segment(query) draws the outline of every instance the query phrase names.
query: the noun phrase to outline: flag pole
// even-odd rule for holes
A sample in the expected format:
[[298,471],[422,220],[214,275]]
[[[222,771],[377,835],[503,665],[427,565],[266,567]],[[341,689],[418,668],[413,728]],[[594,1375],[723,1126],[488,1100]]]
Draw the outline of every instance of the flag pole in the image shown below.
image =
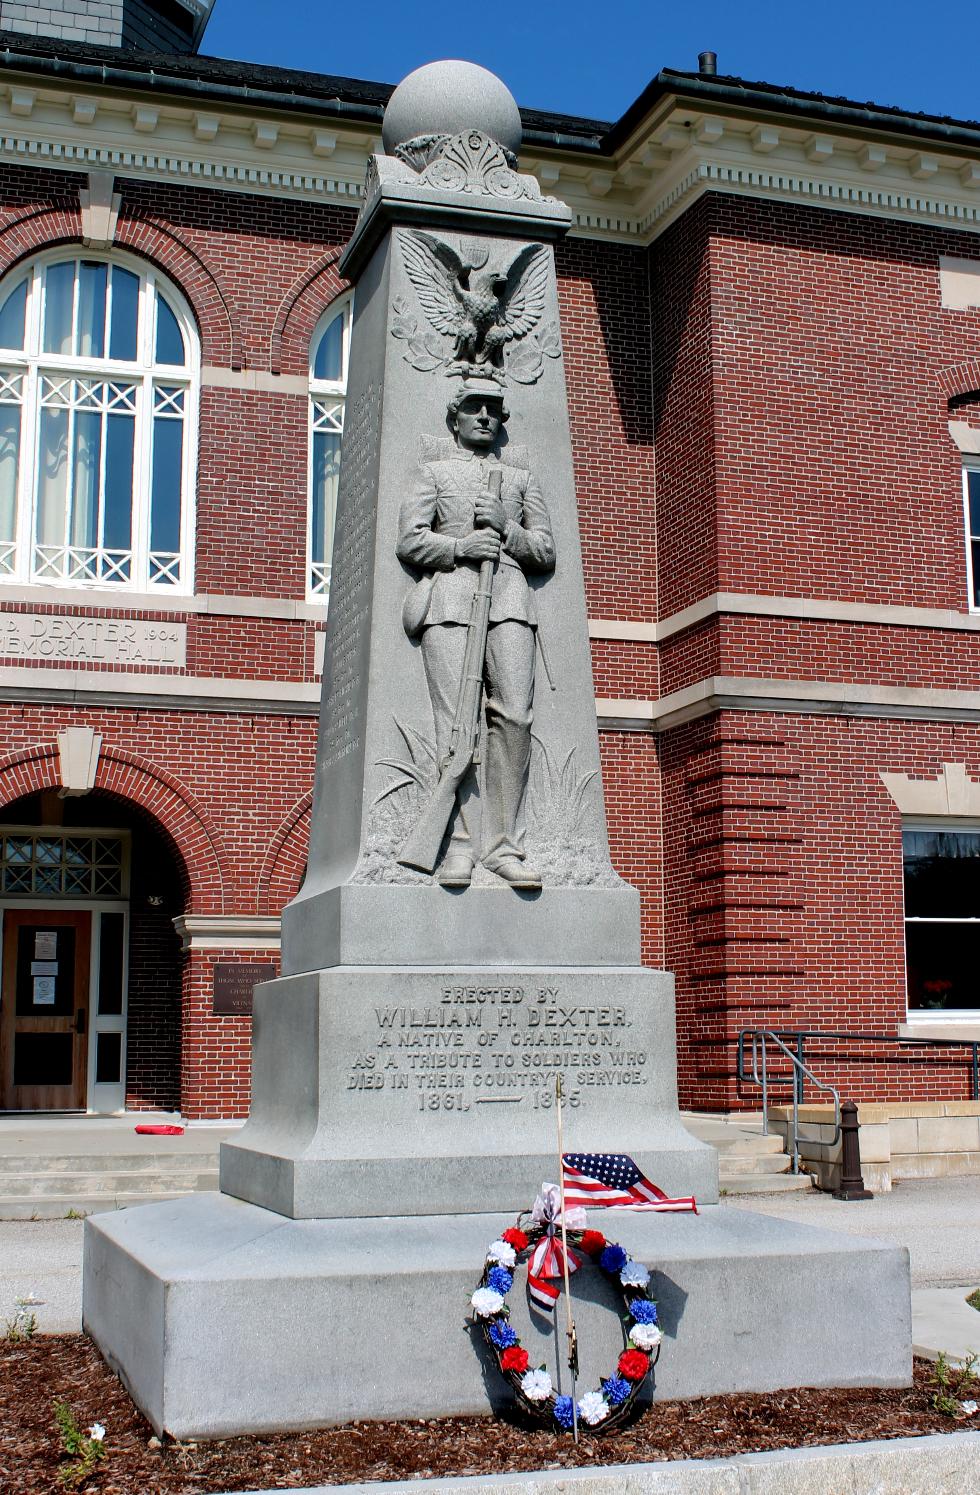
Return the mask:
[[556,1072],[556,1103],[561,1221],[563,1268],[567,1321],[568,1361],[572,1382],[573,1442],[578,1443],[577,1389],[576,1382],[578,1366],[577,1333],[572,1315],[565,1201],[565,1185],[564,1181],[562,1107],[563,1096],[561,1073]]

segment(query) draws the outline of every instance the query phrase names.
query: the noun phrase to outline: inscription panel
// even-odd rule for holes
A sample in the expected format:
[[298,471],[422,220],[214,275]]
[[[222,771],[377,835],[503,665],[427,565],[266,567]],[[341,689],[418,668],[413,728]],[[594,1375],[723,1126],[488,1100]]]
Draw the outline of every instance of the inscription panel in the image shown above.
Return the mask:
[[634,1022],[627,1005],[610,1000],[587,1000],[558,984],[533,984],[523,979],[513,983],[434,983],[430,1001],[406,1005],[388,1002],[373,1002],[362,1034],[370,1036],[352,1056],[346,1076],[347,1091],[380,1098],[406,1112],[442,1112],[477,1117],[489,1107],[518,1107],[530,1110],[550,1110],[555,1104],[555,1074],[561,1072],[568,1106],[578,1108],[600,1091],[635,1090],[648,1085],[646,1048],[630,1035]]
[[186,666],[187,626],[183,623],[19,613],[0,615],[0,655],[37,664],[48,661],[93,664],[122,664],[144,668],[182,668]]

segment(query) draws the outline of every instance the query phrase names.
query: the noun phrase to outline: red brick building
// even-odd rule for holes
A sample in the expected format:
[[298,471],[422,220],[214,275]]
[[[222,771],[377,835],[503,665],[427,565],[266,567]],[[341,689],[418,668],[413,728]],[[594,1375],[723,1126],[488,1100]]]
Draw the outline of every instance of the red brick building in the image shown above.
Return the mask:
[[[572,206],[575,227],[559,252],[559,277],[609,820],[615,865],[643,891],[644,959],[677,972],[682,1105],[725,1109],[745,1102],[734,1072],[737,1032],[754,1025],[980,1037],[980,127],[833,101],[714,75],[662,72],[617,125],[526,112],[523,166]],[[249,1016],[236,1008],[255,971],[277,961],[279,912],[303,876],[350,306],[336,269],[390,88],[194,56],[206,8],[186,0],[122,7],[104,46],[69,17],[3,1],[0,103],[0,895],[3,917],[0,1109],[178,1109],[191,1120],[243,1115],[248,1103]],[[832,1067],[858,1097],[967,1097],[966,1051],[865,1049],[866,1064],[841,1045]]]

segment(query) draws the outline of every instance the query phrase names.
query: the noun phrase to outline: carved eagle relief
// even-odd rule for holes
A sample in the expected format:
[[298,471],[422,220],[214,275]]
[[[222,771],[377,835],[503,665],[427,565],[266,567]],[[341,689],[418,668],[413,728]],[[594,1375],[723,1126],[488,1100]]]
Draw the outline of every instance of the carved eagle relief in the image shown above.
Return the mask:
[[[523,383],[535,382],[543,366],[543,356],[559,357],[560,342],[556,326],[543,327],[540,337],[533,336],[543,316],[549,281],[549,257],[543,245],[535,243],[524,246],[504,265],[492,265],[487,245],[463,240],[459,254],[449,243],[427,232],[408,230],[399,235],[406,272],[430,327],[442,338],[452,339],[452,353],[446,356],[438,338],[422,335],[403,303],[396,303],[392,333],[410,343],[405,357],[418,369],[442,368],[451,375],[491,377],[503,382],[507,375]],[[510,343],[526,340],[517,357],[504,355]]]

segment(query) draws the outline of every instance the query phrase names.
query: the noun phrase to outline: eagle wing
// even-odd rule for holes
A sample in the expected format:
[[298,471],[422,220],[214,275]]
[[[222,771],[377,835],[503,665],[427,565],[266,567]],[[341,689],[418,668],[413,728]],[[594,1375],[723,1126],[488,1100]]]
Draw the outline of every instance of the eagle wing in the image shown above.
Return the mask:
[[457,291],[464,269],[463,263],[450,246],[432,235],[409,230],[401,235],[402,253],[406,272],[415,289],[420,304],[429,322],[437,332],[453,336],[459,331],[463,318]]
[[501,299],[502,312],[500,318],[507,339],[520,338],[533,330],[543,315],[549,278],[547,252],[541,244],[530,244],[521,250],[508,268],[505,291]]

